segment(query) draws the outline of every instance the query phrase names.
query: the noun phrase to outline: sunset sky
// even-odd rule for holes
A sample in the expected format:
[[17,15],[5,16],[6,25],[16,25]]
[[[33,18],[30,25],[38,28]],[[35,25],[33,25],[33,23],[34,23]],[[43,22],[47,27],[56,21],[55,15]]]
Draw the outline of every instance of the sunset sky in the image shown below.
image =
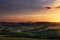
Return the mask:
[[60,0],[0,0],[0,22],[29,22],[27,21],[34,22],[60,22]]

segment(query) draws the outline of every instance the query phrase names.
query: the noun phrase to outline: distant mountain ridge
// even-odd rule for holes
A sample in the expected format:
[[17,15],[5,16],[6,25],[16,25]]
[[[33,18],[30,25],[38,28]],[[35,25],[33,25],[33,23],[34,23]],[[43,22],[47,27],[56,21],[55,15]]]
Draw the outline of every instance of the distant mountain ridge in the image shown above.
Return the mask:
[[0,26],[7,26],[5,27],[10,26],[16,26],[14,27],[19,26],[39,26],[43,25],[52,26],[60,25],[60,22],[16,22],[18,23],[14,22],[0,22]]

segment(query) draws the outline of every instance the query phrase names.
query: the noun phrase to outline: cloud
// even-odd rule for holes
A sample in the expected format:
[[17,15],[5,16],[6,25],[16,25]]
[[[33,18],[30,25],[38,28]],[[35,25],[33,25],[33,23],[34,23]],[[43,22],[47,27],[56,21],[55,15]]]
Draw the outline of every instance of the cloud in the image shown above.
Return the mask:
[[59,10],[60,6],[55,6],[57,7],[43,7],[46,9],[57,9],[58,8]]
[[[18,11],[22,12],[26,10],[29,11],[27,10],[31,11],[30,10],[34,11],[35,10],[39,10],[42,6],[51,4],[56,0],[0,0],[0,14],[9,14],[14,12],[18,12]],[[20,12],[20,14],[21,14],[21,13]]]
[[52,7],[44,7],[47,9],[52,9]]
[[60,8],[60,6],[55,7],[58,8]]

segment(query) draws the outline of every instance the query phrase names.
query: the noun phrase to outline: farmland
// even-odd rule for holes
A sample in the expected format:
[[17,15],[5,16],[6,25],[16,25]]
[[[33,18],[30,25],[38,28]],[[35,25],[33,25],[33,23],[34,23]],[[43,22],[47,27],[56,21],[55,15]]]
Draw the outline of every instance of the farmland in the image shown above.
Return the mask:
[[53,23],[54,24],[48,23],[17,23],[19,24],[15,23],[17,24],[13,23],[2,23],[0,26],[0,40],[45,40],[56,39],[54,40],[60,39],[60,29],[58,27],[57,29],[55,28],[49,27],[51,26],[55,26],[59,27],[60,25],[56,25]]

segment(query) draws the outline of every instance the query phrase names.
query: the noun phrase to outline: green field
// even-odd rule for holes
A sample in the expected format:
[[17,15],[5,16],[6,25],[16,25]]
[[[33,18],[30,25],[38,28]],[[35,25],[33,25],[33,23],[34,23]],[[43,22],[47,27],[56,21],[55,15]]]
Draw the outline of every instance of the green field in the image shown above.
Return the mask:
[[37,40],[39,39],[27,38],[22,38],[12,37],[14,38],[10,37],[0,37],[0,40]]
[[[7,30],[0,30],[0,40],[59,40],[57,39],[60,38],[60,29],[48,29],[46,30],[40,30],[42,31],[38,30],[26,32],[15,32]],[[41,38],[45,38],[46,39],[41,39]],[[53,38],[53,39],[49,39],[49,38]],[[54,38],[55,38],[56,39],[54,39]]]
[[[59,31],[52,29],[47,29],[49,30],[44,30],[40,31],[36,30],[38,31],[30,32],[31,31],[27,32],[13,32],[6,30],[2,30],[0,31],[0,35],[4,35],[4,37],[0,36],[0,40],[2,37],[2,39],[7,38],[5,39],[9,39],[10,36],[10,39],[15,39],[14,37],[18,38],[16,39],[21,39],[21,38],[18,37],[25,37],[24,38],[22,38],[22,39],[26,38],[26,37],[29,38],[59,38],[60,36],[60,31]],[[12,37],[13,37],[14,38],[12,38]]]
[[[0,40],[52,40],[54,39],[42,39],[30,38],[26,38],[20,37],[22,38],[18,37],[6,37],[0,36]],[[53,40],[57,40],[58,39],[56,39]]]

